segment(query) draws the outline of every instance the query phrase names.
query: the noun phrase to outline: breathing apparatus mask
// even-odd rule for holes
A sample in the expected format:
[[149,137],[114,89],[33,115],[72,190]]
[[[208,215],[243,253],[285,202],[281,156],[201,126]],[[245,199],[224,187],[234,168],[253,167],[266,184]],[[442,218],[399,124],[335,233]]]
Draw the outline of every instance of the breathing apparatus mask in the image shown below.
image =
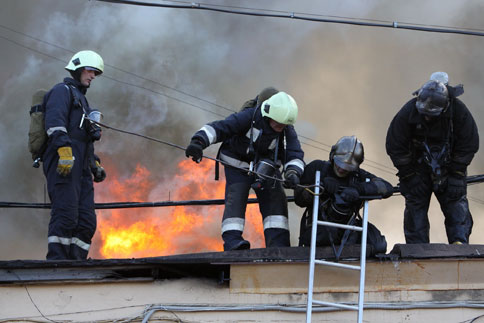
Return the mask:
[[277,168],[274,161],[268,159],[264,159],[257,162],[253,170],[255,173],[255,179],[254,183],[250,186],[255,190],[264,190],[265,188],[274,187],[276,181],[267,177],[274,177],[276,174]]
[[423,85],[417,94],[416,108],[419,113],[431,117],[437,117],[448,108],[449,104],[449,96],[447,87],[441,82],[433,80],[430,80]]
[[103,114],[99,111],[95,109],[91,111],[87,117],[89,121],[87,126],[87,130],[92,140],[95,141],[100,140],[101,136],[101,132],[102,130],[100,126],[97,123],[101,122],[103,118]]

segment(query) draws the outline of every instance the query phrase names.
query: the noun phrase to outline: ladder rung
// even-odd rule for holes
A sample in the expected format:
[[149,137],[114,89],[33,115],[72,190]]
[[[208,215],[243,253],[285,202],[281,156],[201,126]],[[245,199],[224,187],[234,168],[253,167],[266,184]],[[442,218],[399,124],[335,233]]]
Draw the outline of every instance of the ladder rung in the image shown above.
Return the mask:
[[333,262],[321,260],[315,260],[315,262],[316,264],[334,266],[334,267],[338,267],[355,270],[359,270],[362,268],[359,266],[351,265],[340,263]]
[[323,225],[333,227],[345,229],[348,229],[356,231],[361,231],[363,230],[362,227],[349,225],[341,224],[332,222],[322,221],[318,220],[317,222],[319,225]]
[[359,309],[358,306],[354,306],[337,303],[327,302],[315,300],[313,300],[312,303],[315,304],[328,306],[332,306],[340,308],[348,309],[353,310],[357,310]]

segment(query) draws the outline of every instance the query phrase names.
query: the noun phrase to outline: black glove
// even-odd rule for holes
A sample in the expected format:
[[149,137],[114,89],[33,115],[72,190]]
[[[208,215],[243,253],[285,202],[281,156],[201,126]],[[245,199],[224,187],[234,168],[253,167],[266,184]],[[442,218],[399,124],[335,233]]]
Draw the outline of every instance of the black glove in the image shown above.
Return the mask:
[[342,191],[341,196],[343,200],[349,203],[352,203],[358,201],[360,197],[360,195],[357,189],[353,187],[347,187]]
[[466,194],[466,178],[458,175],[450,175],[448,178],[447,194],[450,199],[457,199]]
[[299,175],[296,170],[290,169],[284,173],[284,180],[283,185],[285,188],[294,189],[300,182]]
[[203,146],[201,142],[197,140],[192,140],[186,149],[186,157],[192,157],[192,160],[198,163],[202,160],[203,154]]
[[296,186],[294,190],[295,204],[301,207],[305,207],[312,206],[313,201],[314,197],[306,188],[300,186]]
[[427,192],[427,188],[422,178],[419,174],[414,174],[400,181],[400,189],[403,196],[410,194],[417,196],[420,195],[425,195]]
[[327,177],[323,178],[323,186],[326,192],[330,194],[334,194],[337,193],[338,190],[340,185],[338,180],[336,178],[332,177]]
[[91,167],[91,171],[93,175],[93,178],[94,182],[102,182],[106,177],[106,173],[104,169],[100,164],[100,162],[96,160],[95,162],[95,166]]

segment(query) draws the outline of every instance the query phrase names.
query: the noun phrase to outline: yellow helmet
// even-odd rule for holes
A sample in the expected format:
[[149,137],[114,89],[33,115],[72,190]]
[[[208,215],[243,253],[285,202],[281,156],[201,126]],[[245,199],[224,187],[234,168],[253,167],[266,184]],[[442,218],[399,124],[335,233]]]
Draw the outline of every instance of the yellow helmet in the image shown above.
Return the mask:
[[282,124],[289,125],[293,125],[297,119],[298,109],[296,102],[290,95],[286,93],[281,91],[273,95],[262,103],[261,108],[261,112],[263,117],[267,117],[272,119]]
[[84,50],[77,53],[72,57],[65,68],[66,70],[74,72],[78,69],[83,67],[88,69],[92,69],[98,73],[96,74],[102,74],[104,69],[104,63],[102,58],[100,55],[93,51],[88,50]]

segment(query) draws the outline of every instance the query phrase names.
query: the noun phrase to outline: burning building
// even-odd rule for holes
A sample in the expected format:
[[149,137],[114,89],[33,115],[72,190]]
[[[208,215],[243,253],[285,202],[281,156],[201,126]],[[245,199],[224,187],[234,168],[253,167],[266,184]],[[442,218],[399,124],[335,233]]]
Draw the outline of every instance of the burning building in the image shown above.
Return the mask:
[[[42,174],[33,169],[24,143],[31,92],[48,87],[63,79],[65,60],[78,50],[91,48],[100,52],[107,63],[105,73],[88,93],[89,102],[104,112],[105,123],[186,146],[192,133],[208,121],[225,117],[269,84],[292,93],[302,108],[297,126],[308,161],[328,157],[329,144],[341,136],[356,133],[365,144],[368,168],[396,184],[395,171],[386,155],[382,138],[393,115],[433,71],[446,70],[454,82],[466,85],[464,99],[482,130],[484,117],[481,107],[484,49],[480,37],[306,22],[296,20],[227,15],[193,10],[157,9],[114,5],[95,1],[25,0],[4,0],[1,21],[2,60],[0,78],[1,141],[0,196],[7,201],[47,202]],[[308,249],[303,248],[263,249],[262,224],[256,204],[249,207],[245,233],[255,249],[241,252],[223,252],[220,236],[221,206],[98,209],[98,229],[87,262],[44,262],[49,215],[46,210],[3,209],[0,230],[0,321],[96,321],[303,322],[306,298]],[[368,258],[365,319],[372,322],[439,321],[447,322],[478,321],[482,311],[483,281],[480,276],[484,240],[480,235],[484,221],[476,215],[470,246],[447,246],[442,217],[435,203],[431,210],[431,245],[402,246],[403,199],[393,196],[391,200],[371,203],[370,216],[394,247],[389,254]],[[107,181],[96,185],[96,202],[124,202],[167,201],[223,198],[224,181],[214,182],[211,162],[194,165],[179,150],[105,130],[97,147],[108,173]],[[366,21],[411,22],[482,29],[483,7],[479,1],[408,1],[399,3],[377,0],[348,3],[315,0],[298,3],[291,1],[243,2],[267,11],[302,12],[322,17],[360,17]],[[357,300],[357,274],[322,268],[316,272],[315,290],[318,298],[351,304]],[[354,312],[317,308],[316,321],[354,321]],[[482,188],[474,186],[468,190],[473,214],[483,213]],[[294,246],[302,210],[291,209],[290,226]],[[468,173],[482,173],[482,157],[477,155]],[[343,256],[344,263],[354,263],[359,254],[350,248]],[[331,258],[330,249],[318,249],[318,258]],[[213,1],[221,7],[228,1]]]

